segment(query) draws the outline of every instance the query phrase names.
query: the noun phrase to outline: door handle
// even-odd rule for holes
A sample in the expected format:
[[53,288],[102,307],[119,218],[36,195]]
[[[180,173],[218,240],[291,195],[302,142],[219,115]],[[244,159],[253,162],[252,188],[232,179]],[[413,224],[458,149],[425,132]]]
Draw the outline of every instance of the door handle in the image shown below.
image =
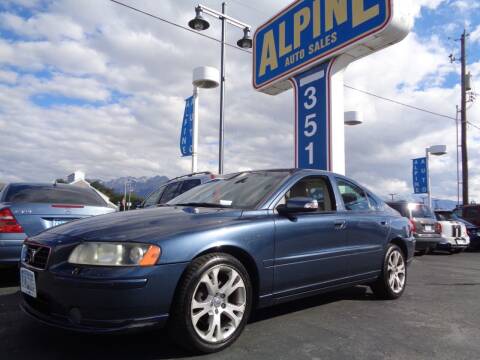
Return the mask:
[[386,220],[382,220],[381,222],[380,220],[380,225],[385,226],[389,225],[388,224],[388,221]]
[[347,226],[347,224],[346,220],[338,220],[334,222],[335,230],[345,230]]

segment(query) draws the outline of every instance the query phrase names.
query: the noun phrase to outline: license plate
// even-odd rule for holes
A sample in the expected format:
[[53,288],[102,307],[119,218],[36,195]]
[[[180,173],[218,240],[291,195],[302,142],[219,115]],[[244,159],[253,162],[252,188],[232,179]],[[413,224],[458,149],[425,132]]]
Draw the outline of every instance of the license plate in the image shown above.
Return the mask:
[[59,219],[56,219],[52,220],[52,227],[55,227],[66,223],[70,221],[71,220]]
[[427,232],[433,232],[433,227],[430,225],[425,225],[424,230]]
[[466,240],[464,239],[456,239],[457,244],[465,244],[466,242]]
[[27,269],[21,267],[20,271],[20,275],[21,291],[26,294],[35,298],[37,297],[37,291],[36,286],[35,273]]

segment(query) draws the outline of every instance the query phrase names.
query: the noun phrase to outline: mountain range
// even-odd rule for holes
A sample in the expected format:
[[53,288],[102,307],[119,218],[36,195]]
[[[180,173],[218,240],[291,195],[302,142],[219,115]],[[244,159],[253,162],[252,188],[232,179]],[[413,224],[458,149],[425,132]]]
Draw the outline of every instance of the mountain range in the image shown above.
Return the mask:
[[107,181],[101,181],[102,184],[112,189],[117,193],[122,194],[125,190],[125,184],[127,183],[131,184],[131,188],[134,193],[141,197],[145,197],[149,194],[155,190],[160,186],[168,181],[168,177],[159,175],[152,177],[138,177],[140,178],[132,177],[122,177],[114,179]]

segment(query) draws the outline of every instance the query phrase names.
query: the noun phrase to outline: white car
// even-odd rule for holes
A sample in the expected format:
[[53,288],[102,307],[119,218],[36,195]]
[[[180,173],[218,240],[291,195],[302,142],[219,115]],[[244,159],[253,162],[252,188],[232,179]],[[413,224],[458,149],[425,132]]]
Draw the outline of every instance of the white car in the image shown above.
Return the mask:
[[470,245],[470,241],[465,224],[462,223],[455,220],[453,216],[451,211],[436,211],[435,213],[436,217],[441,229],[441,234],[442,240],[438,243],[437,248],[439,250],[445,250],[451,253],[459,253],[467,249]]

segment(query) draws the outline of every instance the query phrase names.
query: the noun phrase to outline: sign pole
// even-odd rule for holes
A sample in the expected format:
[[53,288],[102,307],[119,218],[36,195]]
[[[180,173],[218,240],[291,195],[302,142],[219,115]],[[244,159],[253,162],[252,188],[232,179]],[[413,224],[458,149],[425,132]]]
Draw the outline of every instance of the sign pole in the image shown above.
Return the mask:
[[429,168],[430,162],[430,157],[429,148],[427,148],[426,151],[426,161],[427,181],[427,200],[429,208],[432,209],[431,186],[430,181],[430,166]]

